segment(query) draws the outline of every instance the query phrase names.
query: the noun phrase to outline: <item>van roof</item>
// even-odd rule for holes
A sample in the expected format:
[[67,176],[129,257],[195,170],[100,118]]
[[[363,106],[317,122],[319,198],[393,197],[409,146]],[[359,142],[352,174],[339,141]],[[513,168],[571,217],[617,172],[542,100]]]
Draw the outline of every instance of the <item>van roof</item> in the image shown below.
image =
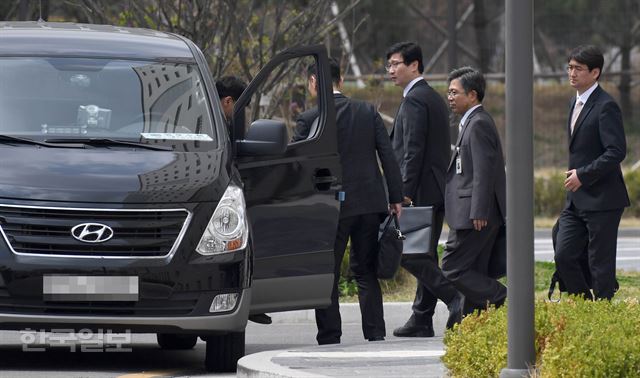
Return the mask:
[[177,35],[156,30],[105,25],[32,21],[20,22],[7,22],[1,21],[0,26],[0,56],[53,56],[118,58],[131,59],[193,61],[193,55],[185,41]]

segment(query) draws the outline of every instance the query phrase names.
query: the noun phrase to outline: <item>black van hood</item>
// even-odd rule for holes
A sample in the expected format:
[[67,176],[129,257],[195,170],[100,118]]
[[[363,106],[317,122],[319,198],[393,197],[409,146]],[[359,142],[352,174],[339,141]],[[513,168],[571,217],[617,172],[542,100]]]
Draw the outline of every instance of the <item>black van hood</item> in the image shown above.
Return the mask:
[[175,203],[217,201],[230,180],[222,167],[223,158],[221,150],[201,152],[181,152],[142,150],[42,148],[23,146],[16,147],[0,146],[0,198],[10,199],[94,203]]

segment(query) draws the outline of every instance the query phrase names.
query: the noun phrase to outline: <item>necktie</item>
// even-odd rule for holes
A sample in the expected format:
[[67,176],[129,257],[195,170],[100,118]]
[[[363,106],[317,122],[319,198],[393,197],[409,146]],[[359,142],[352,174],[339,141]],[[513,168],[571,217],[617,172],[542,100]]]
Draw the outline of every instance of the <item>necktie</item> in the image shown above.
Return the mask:
[[583,102],[579,100],[578,99],[574,107],[571,120],[571,134],[573,134],[576,122],[583,107]]

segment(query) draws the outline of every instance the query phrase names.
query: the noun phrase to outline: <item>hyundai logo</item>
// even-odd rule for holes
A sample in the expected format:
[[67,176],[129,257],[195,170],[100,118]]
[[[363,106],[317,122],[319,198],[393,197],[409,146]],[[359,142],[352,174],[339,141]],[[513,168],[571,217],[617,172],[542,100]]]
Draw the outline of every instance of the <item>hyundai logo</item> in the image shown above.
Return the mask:
[[98,223],[83,223],[75,226],[71,229],[71,233],[74,238],[82,242],[89,243],[100,243],[105,242],[112,238],[114,234],[113,229],[106,225]]

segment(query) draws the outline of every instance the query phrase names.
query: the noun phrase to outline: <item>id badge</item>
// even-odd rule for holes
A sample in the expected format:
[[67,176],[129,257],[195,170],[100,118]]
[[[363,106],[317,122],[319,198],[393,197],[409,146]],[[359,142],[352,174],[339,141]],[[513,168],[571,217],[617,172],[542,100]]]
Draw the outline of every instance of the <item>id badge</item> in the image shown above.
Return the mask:
[[459,147],[458,146],[456,155],[455,164],[456,174],[462,174],[462,163],[459,151]]

